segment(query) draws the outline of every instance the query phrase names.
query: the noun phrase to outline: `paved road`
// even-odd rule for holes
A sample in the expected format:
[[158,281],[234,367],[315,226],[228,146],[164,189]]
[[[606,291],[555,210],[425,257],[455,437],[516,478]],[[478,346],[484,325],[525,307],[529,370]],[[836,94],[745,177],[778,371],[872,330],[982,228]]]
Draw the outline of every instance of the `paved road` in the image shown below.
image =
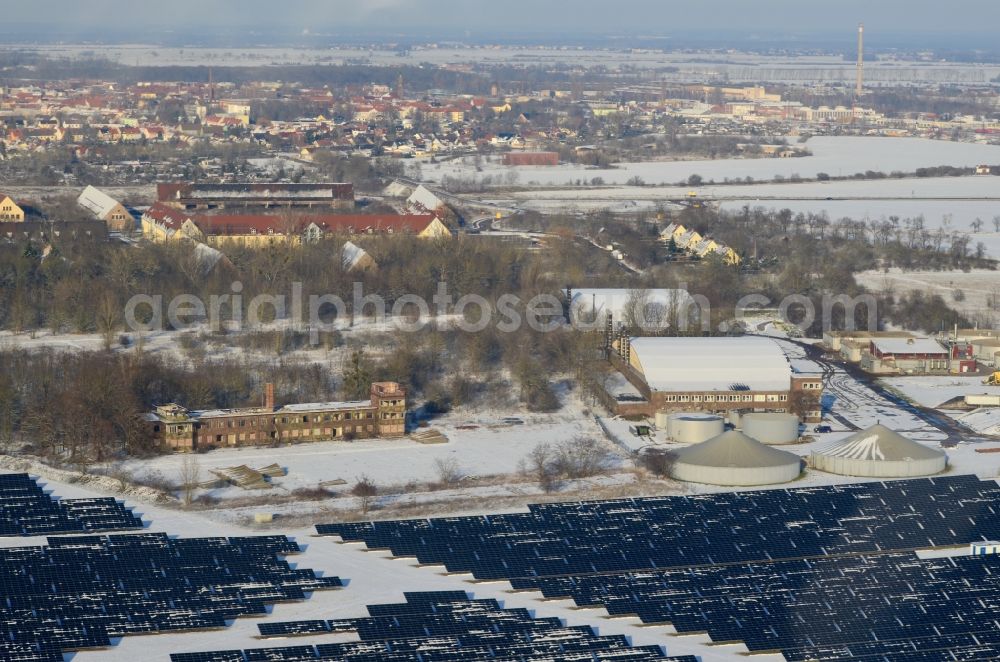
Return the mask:
[[[817,345],[805,343],[797,343],[805,349],[807,357],[818,364],[823,368],[825,382],[835,378],[835,374],[838,370],[844,372],[850,378],[870,389],[896,407],[915,416],[931,427],[946,435],[946,439],[940,442],[943,447],[955,446],[960,441],[972,441],[983,439],[982,436],[934,409],[914,403],[904,398],[893,390],[885,387],[878,379],[861,370],[858,366],[847,362],[833,361]],[[831,416],[850,429],[859,429],[840,416],[830,412]]]

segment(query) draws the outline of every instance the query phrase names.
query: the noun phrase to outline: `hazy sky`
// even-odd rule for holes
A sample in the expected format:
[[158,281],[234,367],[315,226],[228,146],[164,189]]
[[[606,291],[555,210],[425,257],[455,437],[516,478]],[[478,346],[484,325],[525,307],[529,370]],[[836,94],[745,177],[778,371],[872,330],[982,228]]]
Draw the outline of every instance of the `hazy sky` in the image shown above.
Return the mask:
[[[989,0],[825,0],[593,0],[239,0],[5,0],[2,14],[8,31],[11,25],[51,26],[54,32],[73,32],[81,29],[119,31],[115,40],[141,40],[143,30],[199,28],[199,33],[227,27],[280,27],[283,31],[340,31],[354,29],[382,32],[405,32],[409,30],[488,33],[616,33],[652,35],[682,35],[686,32],[745,31],[773,35],[788,33],[839,33],[864,20],[869,30],[889,34],[944,32],[978,34],[1000,27],[1000,2]],[[123,29],[136,31],[133,35],[119,33]]]

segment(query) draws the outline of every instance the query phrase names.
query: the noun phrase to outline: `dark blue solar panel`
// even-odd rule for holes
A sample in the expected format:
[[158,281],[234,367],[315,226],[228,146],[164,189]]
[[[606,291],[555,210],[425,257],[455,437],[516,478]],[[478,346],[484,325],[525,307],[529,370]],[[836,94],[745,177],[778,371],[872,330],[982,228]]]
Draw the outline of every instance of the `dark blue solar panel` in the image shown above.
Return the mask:
[[[332,631],[355,631],[361,641],[252,649],[239,652],[173,654],[172,662],[214,662],[218,660],[249,662],[269,660],[309,660],[316,659],[358,662],[476,662],[483,660],[538,662],[646,662],[654,660],[676,662],[697,662],[692,656],[666,658],[660,648],[655,646],[632,647],[623,636],[599,636],[589,627],[567,627],[558,619],[534,617],[525,609],[502,609],[495,600],[472,600],[463,592],[405,593],[406,603],[370,605],[368,617],[329,622]],[[318,621],[302,621],[300,626],[291,623],[259,625],[262,635],[278,630],[303,635],[306,631],[327,632],[317,625]]]
[[[579,606],[603,606],[612,615],[635,615],[647,624],[668,623],[681,632],[706,632],[716,642],[743,641],[752,652],[782,650],[789,660],[1000,659],[1000,622],[994,615],[1000,603],[1000,557],[920,560],[915,549],[966,545],[975,541],[1000,539],[1000,485],[970,475],[940,478],[731,493],[534,505],[524,514],[321,525],[317,532],[356,542],[483,579],[506,579],[518,590],[539,590],[548,598],[572,598]],[[408,632],[406,619],[387,624],[364,625],[386,635],[393,629]]]
[[[161,533],[129,535],[51,538],[47,547],[0,548],[0,660],[62,660],[64,651],[110,646],[112,638],[132,634],[225,627],[226,621],[243,615],[264,614],[269,603],[301,599],[307,592],[341,586],[338,577],[317,578],[311,570],[293,569],[279,556],[299,548],[281,535],[257,538],[171,539]],[[210,659],[232,659],[229,652]]]
[[142,521],[120,502],[112,498],[66,499],[56,500],[47,495],[34,479],[26,474],[0,474],[0,536],[30,536],[142,529]]

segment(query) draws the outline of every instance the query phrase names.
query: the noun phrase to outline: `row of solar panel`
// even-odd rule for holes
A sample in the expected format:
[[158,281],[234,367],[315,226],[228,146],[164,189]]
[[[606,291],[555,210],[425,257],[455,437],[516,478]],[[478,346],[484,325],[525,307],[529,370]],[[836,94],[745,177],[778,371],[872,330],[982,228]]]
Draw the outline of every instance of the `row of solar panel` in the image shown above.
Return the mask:
[[462,592],[406,593],[407,603],[368,606],[369,617],[336,621],[308,621],[259,625],[263,636],[289,636],[351,630],[357,632],[360,641],[340,643],[177,654],[170,655],[172,662],[252,662],[276,660],[340,660],[346,662],[475,662],[482,660],[594,662],[644,662],[653,660],[677,662],[696,662],[692,656],[666,658],[660,648],[655,646],[633,647],[623,636],[598,636],[590,627],[566,627],[559,619],[533,617],[525,609],[503,609],[495,600],[471,600]]
[[320,535],[338,535],[347,541],[363,541],[371,548],[385,548],[400,556],[412,556],[422,563],[443,564],[451,571],[472,573],[478,580],[636,570],[945,546],[1000,538],[1000,486],[969,476],[956,477],[805,489],[546,505],[531,507],[531,512],[508,515],[317,526]]
[[61,661],[65,651],[108,646],[115,637],[131,634],[224,627],[227,621],[243,615],[264,615],[270,603],[303,599],[309,592],[343,586],[338,577],[319,577],[312,570],[294,569],[280,556],[301,551],[296,543],[282,536],[184,539],[171,539],[164,533],[140,533],[132,535],[50,538],[47,546],[0,549],[0,642],[0,660],[39,661]]
[[112,498],[99,498],[54,500],[27,474],[1,474],[0,479],[0,536],[29,536],[139,529],[143,526],[142,521],[121,503]]
[[549,598],[571,597],[580,605],[603,605],[613,615],[635,615],[647,623],[671,623],[679,632],[707,632],[714,641],[744,641],[752,651],[782,649],[789,660],[850,659],[865,650],[886,654],[906,654],[927,650],[955,650],[998,645],[1000,636],[995,608],[1000,597],[1000,556],[924,560],[907,553],[748,565],[742,565],[607,576],[564,577],[514,580],[514,588],[539,590]]
[[715,642],[744,641],[751,651],[782,650],[789,661],[854,659],[880,661],[1000,659],[1000,617],[1000,556],[921,560],[909,550],[1000,537],[999,485],[970,476],[798,489],[533,506],[527,514],[320,526],[319,533],[361,541],[455,571],[471,571],[476,578],[507,578],[517,590],[539,590],[549,598],[572,598],[579,606],[604,606],[611,615],[636,615],[646,624],[669,623],[680,632],[707,632]]

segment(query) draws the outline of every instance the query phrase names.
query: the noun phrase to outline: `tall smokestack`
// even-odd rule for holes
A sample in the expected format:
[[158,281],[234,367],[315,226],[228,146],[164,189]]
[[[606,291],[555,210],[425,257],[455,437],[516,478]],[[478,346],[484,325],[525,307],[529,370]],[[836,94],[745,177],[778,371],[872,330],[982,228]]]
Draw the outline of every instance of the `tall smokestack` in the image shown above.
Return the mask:
[[863,92],[863,80],[864,58],[863,50],[864,32],[863,22],[858,25],[858,48],[857,59],[856,82],[855,96],[856,100],[860,100]]
[[274,406],[274,383],[268,383],[265,385],[264,402],[264,407],[266,410],[273,411],[275,407]]

